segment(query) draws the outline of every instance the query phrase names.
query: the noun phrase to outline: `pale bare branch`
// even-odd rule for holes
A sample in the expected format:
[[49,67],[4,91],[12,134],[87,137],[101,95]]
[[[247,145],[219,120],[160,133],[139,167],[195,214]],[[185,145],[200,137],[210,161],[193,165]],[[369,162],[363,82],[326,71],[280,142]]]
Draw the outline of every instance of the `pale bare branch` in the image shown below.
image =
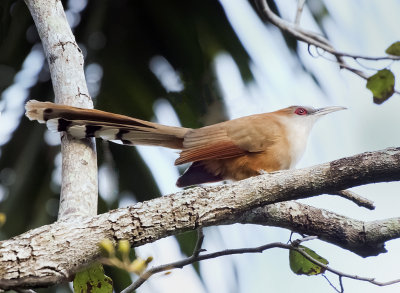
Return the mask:
[[[49,66],[56,102],[85,108],[94,108],[88,92],[83,67],[83,56],[67,21],[61,1],[35,0],[25,0],[37,28]],[[62,165],[62,182],[60,200],[59,219],[70,218],[77,216],[92,216],[97,214],[97,199],[98,195],[97,184],[97,160],[94,139],[77,140],[62,134],[61,141]]]

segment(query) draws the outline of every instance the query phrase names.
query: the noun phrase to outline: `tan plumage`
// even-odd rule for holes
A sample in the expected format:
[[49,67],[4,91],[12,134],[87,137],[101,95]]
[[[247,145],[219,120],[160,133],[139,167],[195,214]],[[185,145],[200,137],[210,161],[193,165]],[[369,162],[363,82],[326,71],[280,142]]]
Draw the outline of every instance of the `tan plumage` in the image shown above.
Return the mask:
[[[155,145],[182,150],[175,164],[193,163],[183,175],[177,180],[177,185],[182,187],[191,185],[228,179],[239,180],[259,174],[263,171],[269,172],[293,167],[300,157],[306,145],[308,134],[317,117],[330,112],[343,109],[339,107],[316,109],[305,107],[294,106],[274,112],[248,116],[196,129],[168,126],[98,110],[84,109],[32,100],[26,104],[26,115],[29,119],[38,121],[47,124],[48,128],[54,131],[65,131],[78,138],[91,137],[99,137],[106,140],[118,140],[127,145]],[[299,134],[300,140],[293,139],[295,133]],[[305,114],[297,113],[298,109],[304,110]]]

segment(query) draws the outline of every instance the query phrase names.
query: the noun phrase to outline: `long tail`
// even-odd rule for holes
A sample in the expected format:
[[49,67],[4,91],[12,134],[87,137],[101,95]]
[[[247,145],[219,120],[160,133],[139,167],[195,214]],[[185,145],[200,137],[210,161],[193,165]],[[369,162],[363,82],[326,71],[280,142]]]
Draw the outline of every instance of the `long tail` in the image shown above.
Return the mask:
[[50,130],[59,132],[64,131],[77,138],[96,137],[111,141],[118,140],[124,144],[133,145],[154,145],[177,149],[183,149],[183,136],[191,129],[186,128],[167,126],[130,117],[92,109],[85,109],[56,104],[49,102],[40,102],[35,100],[31,100],[26,103],[26,116],[31,120],[36,120],[41,123],[46,123]]

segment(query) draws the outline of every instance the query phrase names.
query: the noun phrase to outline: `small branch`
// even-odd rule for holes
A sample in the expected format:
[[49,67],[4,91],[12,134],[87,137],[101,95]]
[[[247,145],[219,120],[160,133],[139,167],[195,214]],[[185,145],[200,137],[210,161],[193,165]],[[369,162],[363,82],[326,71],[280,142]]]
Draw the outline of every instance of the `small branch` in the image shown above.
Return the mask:
[[146,281],[153,275],[160,272],[166,271],[177,268],[181,268],[189,264],[196,262],[199,257],[199,254],[203,251],[205,251],[201,249],[204,239],[203,228],[197,229],[198,236],[196,244],[192,255],[189,257],[183,260],[155,267],[146,271],[140,275],[138,279],[128,287],[120,293],[132,292],[142,285]]
[[197,229],[197,241],[192,255],[197,257],[203,250],[202,251],[202,246],[204,239],[204,235],[203,230],[204,229],[201,228]]
[[[374,61],[383,60],[391,60],[395,61],[400,60],[400,56],[389,55],[376,57],[352,54],[338,51],[332,46],[326,38],[316,33],[302,29],[298,24],[300,17],[299,8],[303,5],[301,0],[298,1],[298,7],[295,24],[294,24],[284,20],[275,14],[270,8],[266,0],[255,0],[260,12],[273,24],[279,28],[279,29],[288,33],[298,40],[306,43],[310,46],[314,46],[334,55],[340,67],[350,71],[364,79],[368,79],[368,76],[364,72],[350,66],[346,63],[343,57],[351,58],[356,60],[361,59]],[[395,92],[399,94],[396,90]]]
[[266,0],[256,0],[257,6],[261,9],[259,9],[263,14],[269,21],[280,29],[291,34],[297,39],[305,42],[309,44],[322,49],[330,53],[335,56],[342,57],[347,57],[355,59],[361,59],[374,61],[383,60],[400,60],[400,56],[389,55],[373,57],[369,56],[353,54],[344,52],[336,51],[327,39],[317,33],[305,30],[281,18],[274,13],[270,8]]
[[341,190],[343,191],[339,191],[331,193],[330,194],[339,196],[349,200],[361,207],[364,207],[370,210],[374,210],[375,208],[374,202],[366,198],[360,196],[353,192],[349,190]]
[[217,252],[201,255],[195,256],[193,255],[185,259],[167,264],[154,267],[144,272],[142,276],[136,281],[122,291],[120,293],[129,293],[133,292],[138,288],[149,278],[153,275],[157,273],[167,271],[172,269],[181,268],[195,262],[227,255],[241,254],[248,253],[259,253],[265,250],[278,247],[284,248],[288,245],[281,243],[277,242],[253,248],[229,249]]
[[300,21],[304,6],[306,1],[304,0],[298,0],[297,4],[297,8],[295,20],[294,22],[296,26],[299,26],[300,25]]
[[336,287],[329,279],[325,274],[322,274],[322,275],[328,283],[336,292],[341,293],[344,291],[339,291]]
[[[313,258],[305,252],[302,248],[298,247],[292,247],[288,248],[286,247],[282,247],[286,249],[291,249],[296,251],[301,254],[307,259],[317,265],[332,273],[337,275],[341,277],[363,281],[379,286],[386,286],[391,285],[396,283],[400,283],[400,279],[397,279],[385,282],[376,281],[375,278],[363,277],[356,275],[354,275],[348,274],[332,268],[327,265],[324,264]],[[341,283],[341,287],[343,288],[343,286]]]
[[293,241],[292,240],[292,245],[297,247],[298,246],[302,243],[305,242],[314,240],[318,239],[318,236],[307,236],[305,237],[304,237],[297,239]]
[[339,282],[341,290],[340,292],[343,293],[344,292],[343,277],[341,276],[339,276]]
[[[374,278],[362,277],[355,275],[348,274],[332,268],[316,260],[306,253],[302,248],[297,246],[302,242],[313,240],[317,237],[307,237],[295,241],[291,244],[288,244],[277,242],[251,248],[229,249],[221,251],[197,256],[193,255],[182,260],[151,268],[142,274],[138,280],[120,292],[123,293],[131,293],[142,285],[148,279],[155,274],[186,266],[196,262],[228,255],[232,255],[250,253],[261,253],[268,249],[279,248],[296,251],[302,255],[308,260],[330,272],[337,275],[341,278],[345,277],[346,278],[355,279],[361,281],[365,281],[378,286],[387,286],[400,282],[400,279],[393,280],[386,282],[380,282],[375,280]],[[343,293],[343,286],[340,279],[341,288]]]

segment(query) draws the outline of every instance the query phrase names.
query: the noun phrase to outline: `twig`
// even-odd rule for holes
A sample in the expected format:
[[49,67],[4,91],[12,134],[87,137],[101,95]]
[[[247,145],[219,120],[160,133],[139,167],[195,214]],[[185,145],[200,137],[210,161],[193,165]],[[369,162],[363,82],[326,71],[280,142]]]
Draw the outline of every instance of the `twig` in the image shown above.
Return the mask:
[[341,289],[341,293],[345,292],[344,291],[343,280],[342,276],[339,276],[339,282]]
[[336,292],[341,293],[344,291],[339,291],[336,287],[329,279],[325,274],[322,274],[322,275],[328,283]]
[[204,235],[203,230],[204,229],[200,228],[198,229],[197,230],[197,241],[192,255],[197,257],[202,251],[205,251],[201,248],[204,240]]
[[203,229],[199,228],[197,231],[197,241],[195,247],[191,256],[183,260],[164,265],[159,265],[161,266],[151,268],[145,272],[133,283],[128,287],[120,293],[132,292],[142,285],[148,279],[153,275],[160,272],[165,271],[176,268],[181,268],[189,264],[196,262],[199,257],[199,254],[204,250],[201,248],[204,240],[204,236]]
[[[376,61],[381,60],[400,60],[400,56],[396,56],[390,55],[374,57],[347,53],[336,50],[329,42],[326,38],[316,33],[302,29],[298,24],[300,17],[299,7],[305,4],[300,0],[298,3],[298,9],[295,22],[294,24],[284,20],[275,14],[270,8],[266,0],[256,0],[256,3],[263,16],[265,16],[269,21],[280,29],[290,34],[298,40],[306,43],[310,46],[314,46],[323,50],[335,56],[337,62],[340,67],[350,71],[364,79],[368,79],[368,76],[364,72],[350,66],[346,63],[343,57],[347,57],[356,60],[360,59]],[[400,95],[400,92],[396,91],[394,92]]]
[[[293,241],[292,241],[291,245],[297,247],[302,243],[304,242],[318,239],[318,236],[305,236],[307,237],[300,238]],[[290,237],[292,237],[293,234],[291,233]]]
[[305,30],[281,18],[274,13],[270,8],[266,0],[256,0],[261,12],[263,12],[263,14],[269,21],[280,29],[289,33],[295,37],[299,40],[315,46],[320,48],[336,56],[343,57],[347,57],[355,59],[361,59],[374,61],[383,60],[400,60],[400,56],[389,55],[383,56],[369,56],[353,54],[344,52],[338,51],[331,45],[327,39],[317,33]]
[[374,202],[366,198],[360,196],[353,192],[349,190],[342,190],[340,191],[339,191],[331,193],[330,194],[339,196],[349,200],[361,207],[364,207],[370,210],[374,210],[375,208]]
[[305,0],[298,0],[297,7],[296,15],[294,23],[298,26],[299,24],[300,26],[300,21],[303,10],[305,4]]
[[386,286],[391,285],[396,283],[400,283],[400,279],[397,279],[385,282],[380,282],[375,280],[375,278],[363,277],[355,275],[348,274],[332,268],[316,260],[309,255],[301,248],[292,247],[288,248],[287,247],[283,247],[283,248],[288,249],[292,249],[303,255],[305,258],[317,265],[320,266],[326,270],[343,278],[343,277],[357,280],[362,281],[368,282],[375,285],[380,286]]
[[193,255],[185,259],[167,264],[154,267],[148,270],[141,275],[139,279],[123,290],[121,293],[128,293],[133,292],[139,287],[148,279],[153,275],[157,273],[177,268],[181,268],[192,263],[204,260],[218,257],[227,255],[231,255],[247,253],[260,253],[267,249],[276,248],[276,247],[285,248],[292,246],[287,244],[276,242],[278,243],[272,243],[258,247],[252,248],[233,249],[229,249],[217,252],[201,255],[196,257]]
[[339,280],[342,291],[344,291],[342,281],[343,277],[361,281],[365,281],[378,286],[385,286],[400,283],[400,279],[393,280],[386,282],[381,282],[377,281],[373,278],[361,277],[360,276],[347,274],[332,268],[316,260],[306,253],[302,248],[297,246],[302,242],[316,239],[314,236],[310,236],[295,241],[291,244],[287,244],[279,242],[275,242],[257,247],[249,248],[229,249],[217,252],[197,256],[193,255],[185,259],[167,264],[151,268],[142,274],[139,279],[123,290],[121,293],[132,293],[154,274],[165,271],[177,268],[182,268],[187,265],[197,262],[222,256],[249,253],[261,253],[266,250],[274,248],[280,248],[290,250],[294,250],[302,255],[308,260],[330,272],[339,276]]

